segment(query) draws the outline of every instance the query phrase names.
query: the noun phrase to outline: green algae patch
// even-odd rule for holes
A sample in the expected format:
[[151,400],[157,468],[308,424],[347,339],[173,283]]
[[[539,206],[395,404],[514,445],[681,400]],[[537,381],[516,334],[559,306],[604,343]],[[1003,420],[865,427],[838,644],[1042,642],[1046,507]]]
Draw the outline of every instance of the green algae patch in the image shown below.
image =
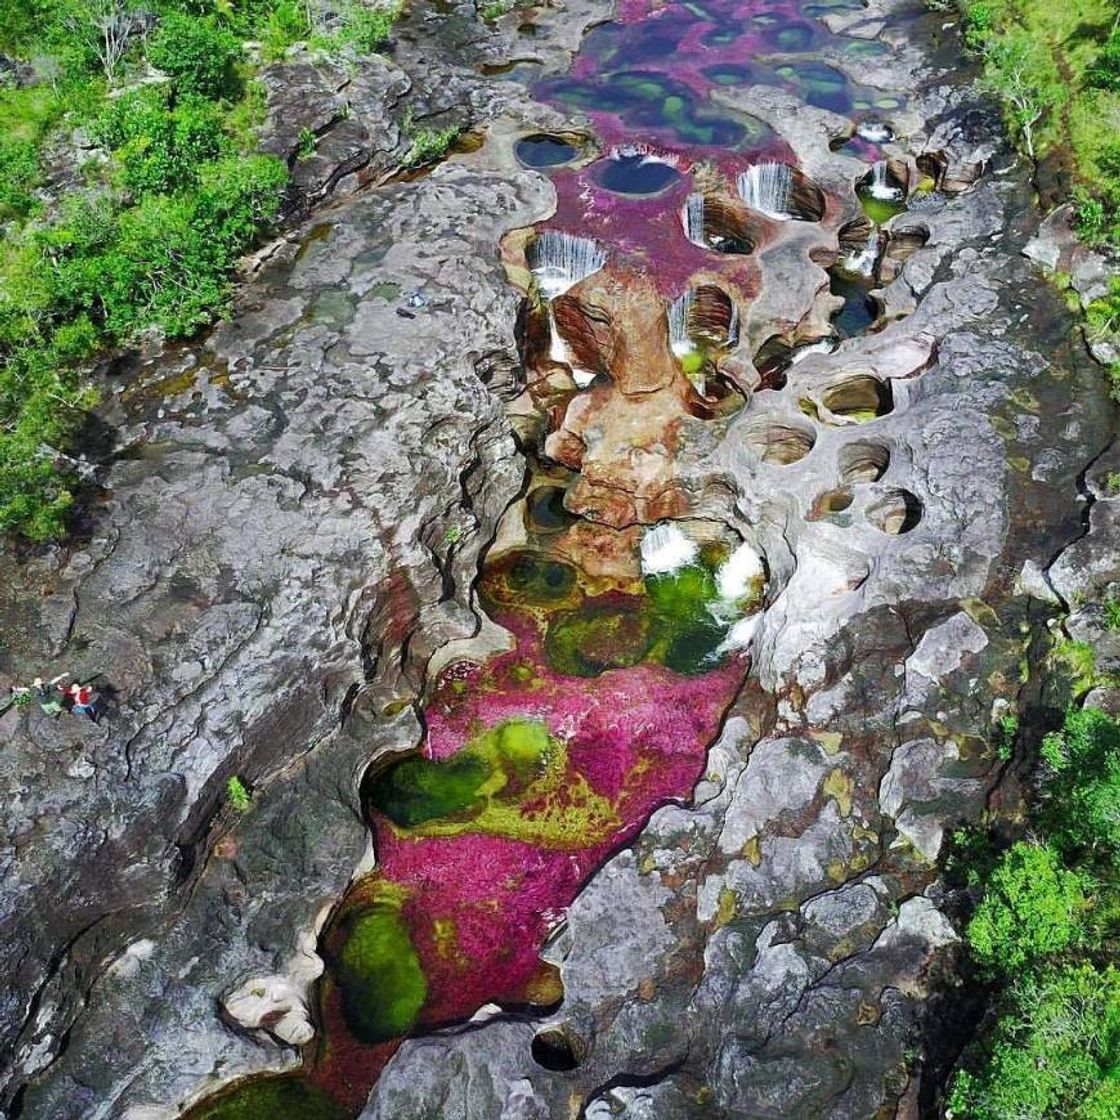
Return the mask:
[[706,566],[690,565],[671,574],[648,577],[646,583],[654,641],[651,656],[676,672],[692,675],[708,671],[714,667],[717,651],[725,636],[726,627],[712,615],[710,608],[719,598],[714,575]]
[[453,836],[471,833],[505,837],[554,849],[581,848],[593,839],[610,837],[623,823],[611,800],[596,792],[581,774],[570,772],[565,744],[550,735],[547,725],[540,720],[509,719],[477,735],[460,753],[442,762],[410,757],[381,774],[369,792],[369,803],[402,830],[418,836]]
[[436,762],[417,756],[407,758],[391,766],[374,780],[369,791],[369,803],[400,827],[410,829],[434,819],[461,815],[475,810],[479,804],[479,791],[490,776],[490,769],[485,760],[464,750],[446,761]]
[[650,622],[645,613],[631,605],[591,604],[579,609],[556,616],[549,625],[544,642],[544,652],[549,665],[556,671],[565,675],[579,677],[594,677],[610,669],[633,667],[644,659],[651,645]]
[[311,1120],[343,1120],[347,1113],[336,1104],[330,1096],[301,1076],[285,1075],[247,1079],[236,1084],[186,1113],[187,1120]]
[[[432,760],[414,755],[390,766],[375,778],[368,789],[368,803],[401,829],[440,834],[479,829],[478,820],[494,800],[509,800],[519,796],[548,773],[555,780],[561,779],[567,763],[563,746],[551,737],[546,723],[538,720],[510,719],[476,736],[464,749],[446,760]],[[446,827],[435,829],[436,824],[442,822]]]
[[343,1016],[350,1031],[357,1040],[366,1044],[385,1042],[407,1034],[417,1020],[427,996],[427,981],[401,912],[404,893],[383,885],[372,903],[344,914],[330,939],[339,947],[327,954],[328,966],[340,993]]
[[672,573],[646,577],[644,597],[622,602],[589,602],[577,609],[553,615],[549,623],[543,645],[546,661],[555,672],[574,677],[593,677],[609,670],[629,668],[643,662],[656,662],[687,676],[711,671],[720,661],[719,650],[727,634],[729,610],[740,611],[746,603],[729,604],[721,601],[714,572],[726,557],[726,550],[717,545],[701,556],[701,563],[686,566]]
[[860,192],[859,196],[862,207],[866,215],[877,224],[883,224],[907,209],[905,200],[878,199],[865,192]]

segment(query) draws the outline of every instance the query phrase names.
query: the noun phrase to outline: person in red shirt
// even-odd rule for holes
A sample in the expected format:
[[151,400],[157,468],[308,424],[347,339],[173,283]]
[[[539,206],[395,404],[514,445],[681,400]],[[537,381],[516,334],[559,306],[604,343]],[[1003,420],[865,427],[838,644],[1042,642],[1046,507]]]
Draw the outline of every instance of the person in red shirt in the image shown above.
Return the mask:
[[99,717],[100,695],[88,684],[73,683],[65,691],[71,702],[71,711],[75,714],[86,714],[91,721],[96,723]]

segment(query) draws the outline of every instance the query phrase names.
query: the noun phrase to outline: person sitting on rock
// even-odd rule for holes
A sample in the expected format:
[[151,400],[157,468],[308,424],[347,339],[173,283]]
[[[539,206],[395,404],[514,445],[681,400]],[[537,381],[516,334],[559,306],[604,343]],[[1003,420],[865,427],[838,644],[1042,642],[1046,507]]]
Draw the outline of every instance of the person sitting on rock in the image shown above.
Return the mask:
[[70,711],[74,714],[85,714],[92,722],[97,723],[100,715],[101,696],[88,684],[72,683],[66,691],[71,703]]
[[63,686],[59,683],[69,675],[64,673],[45,683],[41,677],[36,677],[28,687],[14,686],[11,690],[13,696],[31,695],[38,703],[44,713],[56,718],[63,710],[63,703],[60,694],[63,690]]

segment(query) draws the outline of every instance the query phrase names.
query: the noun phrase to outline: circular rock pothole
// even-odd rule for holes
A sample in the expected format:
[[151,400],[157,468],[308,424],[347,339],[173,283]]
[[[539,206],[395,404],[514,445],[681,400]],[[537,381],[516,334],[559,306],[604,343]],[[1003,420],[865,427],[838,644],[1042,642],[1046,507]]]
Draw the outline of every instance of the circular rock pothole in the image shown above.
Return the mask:
[[817,433],[807,424],[803,425],[790,421],[759,422],[748,429],[745,436],[746,443],[762,461],[777,465],[790,465],[803,459],[814,447]]
[[919,524],[923,515],[923,507],[921,501],[912,493],[904,489],[890,490],[869,506],[866,512],[867,519],[877,530],[890,535],[901,535],[909,532]]
[[885,446],[870,442],[860,441],[841,447],[838,457],[842,481],[848,486],[864,483],[877,482],[886,472],[890,463],[890,450]]
[[820,495],[814,502],[808,517],[811,521],[824,519],[836,514],[842,513],[851,507],[854,497],[853,492],[845,487],[828,491]]
[[832,416],[844,422],[861,423],[886,415],[893,410],[893,394],[889,380],[884,382],[869,374],[859,374],[832,385],[822,391],[820,395],[820,403]]
[[566,1072],[576,1069],[581,1063],[584,1057],[585,1046],[582,1041],[576,1037],[564,1026],[545,1028],[537,1033],[531,1042],[531,1054],[537,1065],[544,1069],[555,1072]]
[[527,136],[517,141],[514,150],[515,156],[524,167],[540,170],[562,166],[574,161],[579,156],[579,147],[563,137],[540,133]]

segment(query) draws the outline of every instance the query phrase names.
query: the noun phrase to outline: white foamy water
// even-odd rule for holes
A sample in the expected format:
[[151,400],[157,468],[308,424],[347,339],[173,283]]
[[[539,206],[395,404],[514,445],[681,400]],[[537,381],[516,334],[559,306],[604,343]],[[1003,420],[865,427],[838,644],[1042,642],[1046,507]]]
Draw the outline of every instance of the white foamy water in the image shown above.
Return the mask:
[[755,164],[739,175],[737,183],[739,194],[749,207],[777,220],[788,220],[791,216],[788,208],[792,186],[792,170],[789,165],[776,162]]
[[690,288],[671,304],[668,310],[669,338],[673,353],[680,357],[690,352],[695,348],[689,333],[689,321],[694,298],[693,292]]
[[543,296],[550,300],[564,293],[577,283],[598,270],[606,263],[607,255],[596,241],[557,231],[545,231],[531,244],[528,255],[531,270],[539,285]]
[[894,132],[885,122],[873,121],[865,121],[858,125],[856,132],[859,137],[869,142],[879,144],[890,142],[894,139]]
[[674,523],[663,523],[646,531],[640,545],[641,568],[643,575],[669,574],[693,562],[699,553],[699,546],[691,540]]
[[683,227],[688,240],[702,247],[707,247],[704,235],[705,198],[701,192],[694,192],[689,194],[681,213]]
[[737,601],[756,591],[760,580],[764,577],[765,571],[761,555],[749,544],[745,542],[736,548],[718,569],[716,575],[717,591],[722,600]]
[[731,626],[726,637],[719,647],[719,653],[737,650],[743,650],[749,648],[755,638],[762,618],[762,614],[755,614],[740,620]]
[[868,185],[868,191],[873,198],[885,201],[897,201],[902,197],[903,191],[889,182],[886,161],[879,161],[873,166],[871,179]]

